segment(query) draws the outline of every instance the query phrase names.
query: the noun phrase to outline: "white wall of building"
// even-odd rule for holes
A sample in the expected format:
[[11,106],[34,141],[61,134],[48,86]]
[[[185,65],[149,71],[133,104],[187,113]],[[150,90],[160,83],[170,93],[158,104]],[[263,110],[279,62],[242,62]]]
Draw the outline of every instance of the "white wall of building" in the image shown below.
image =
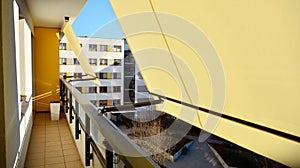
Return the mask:
[[[86,56],[90,59],[96,59],[96,65],[90,65],[96,74],[101,72],[104,73],[109,73],[109,76],[113,76],[113,73],[119,73],[122,77],[119,79],[100,79],[101,86],[97,86],[92,82],[88,81],[76,82],[71,83],[76,87],[82,87],[83,92],[86,92],[89,87],[97,87],[97,93],[84,93],[88,100],[114,100],[119,99],[121,104],[123,104],[123,81],[124,67],[123,69],[124,61],[124,39],[110,39],[96,38],[78,37],[78,41],[82,44],[82,52],[85,52]],[[74,73],[80,73],[85,74],[80,66],[81,65],[74,65],[74,59],[76,56],[68,45],[68,41],[64,36],[60,43],[66,43],[66,50],[60,50],[60,59],[64,58],[67,65],[60,65],[60,73],[67,73],[67,75],[74,75]],[[100,93],[100,87],[104,86],[111,88],[115,86],[121,86],[121,92],[117,93]],[[100,50],[100,45],[107,45],[107,51],[90,51],[90,44],[96,44],[98,50]],[[121,66],[113,66],[115,59],[121,60]],[[121,52],[114,51],[114,45],[121,46]],[[107,65],[100,65],[100,59],[107,59]]]

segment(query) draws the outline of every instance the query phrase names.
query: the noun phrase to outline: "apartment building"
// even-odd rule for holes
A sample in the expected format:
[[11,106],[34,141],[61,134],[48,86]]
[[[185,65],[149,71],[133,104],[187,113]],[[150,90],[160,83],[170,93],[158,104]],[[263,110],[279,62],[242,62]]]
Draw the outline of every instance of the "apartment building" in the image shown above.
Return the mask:
[[[149,93],[133,57],[126,40],[122,39],[106,39],[100,38],[78,37],[78,40],[82,48],[89,60],[89,62],[102,86],[98,86],[91,81],[78,81],[71,83],[82,93],[96,106],[108,106],[128,104],[148,101],[151,96]],[[67,38],[63,37],[60,43],[59,48],[60,60],[59,58],[60,69],[60,73],[79,79],[83,77],[84,73],[76,56],[72,50],[72,48],[68,42]]]
[[[84,52],[88,58],[89,62],[97,77],[100,80],[101,86],[97,86],[96,84],[91,81],[78,81],[71,83],[82,93],[96,106],[104,106],[119,105],[123,104],[123,93],[122,91],[124,87],[123,82],[123,77],[124,71],[123,67],[124,61],[124,39],[108,39],[98,38],[78,37],[78,40],[82,48],[82,52]],[[77,58],[68,42],[67,38],[63,37],[60,43],[59,49],[60,61],[59,60],[60,68],[60,73],[68,76],[72,76],[79,79],[83,77],[84,73]]]

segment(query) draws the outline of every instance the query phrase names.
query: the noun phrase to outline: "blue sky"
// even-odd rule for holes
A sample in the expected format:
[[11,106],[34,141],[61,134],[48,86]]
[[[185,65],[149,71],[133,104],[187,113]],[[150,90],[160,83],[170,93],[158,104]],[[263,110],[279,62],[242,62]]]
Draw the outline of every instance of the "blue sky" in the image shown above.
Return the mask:
[[77,36],[101,37],[104,38],[123,38],[123,34],[116,19],[115,15],[109,2],[109,0],[88,0],[85,5],[76,19],[73,23],[73,28]]

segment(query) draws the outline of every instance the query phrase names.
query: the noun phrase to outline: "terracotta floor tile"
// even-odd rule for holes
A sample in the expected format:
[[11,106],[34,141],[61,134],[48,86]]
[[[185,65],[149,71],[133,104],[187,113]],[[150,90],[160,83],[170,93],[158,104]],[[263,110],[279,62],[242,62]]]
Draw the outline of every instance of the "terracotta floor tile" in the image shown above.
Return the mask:
[[45,143],[46,142],[46,138],[39,138],[33,139],[33,137],[30,141],[30,144],[39,143]]
[[59,151],[49,151],[45,152],[45,158],[54,157],[58,157],[63,156],[63,153],[61,149],[61,151],[57,150]]
[[65,145],[74,144],[73,139],[72,141],[66,140],[62,140],[61,142],[63,146]]
[[46,126],[46,130],[48,128],[57,128],[57,124],[47,124]]
[[60,137],[58,130],[56,133],[46,133],[46,138],[49,137]]
[[31,166],[29,167],[25,165],[24,168],[44,168],[44,165],[38,166]]
[[45,165],[51,164],[55,164],[64,163],[64,157],[48,157],[50,158],[45,158]]
[[69,149],[73,149],[76,148],[75,144],[73,143],[71,144],[62,145],[63,150]]
[[34,153],[29,153],[29,151],[26,157],[26,160],[32,160],[44,158],[45,153],[44,152]]
[[59,132],[60,134],[64,134],[71,135],[70,131],[67,127],[66,129],[60,129]]
[[56,137],[50,137],[46,138],[46,144],[47,142],[51,142],[56,141],[54,142],[58,141],[61,141],[60,137],[58,136]]
[[63,163],[59,163],[61,164],[55,164],[45,165],[45,168],[65,168],[65,164]]
[[65,162],[78,161],[80,161],[80,158],[78,154],[74,155],[68,155],[64,156]]
[[37,148],[46,146],[45,145],[45,142],[38,142],[40,141],[34,143],[32,142],[31,141],[29,145],[33,148]]
[[57,146],[46,146],[46,152],[55,151],[62,151],[62,149],[61,145]]
[[46,124],[47,126],[52,125],[56,125],[57,126],[58,125],[57,121],[46,121]]
[[65,163],[66,167],[67,168],[84,168],[81,162],[82,161],[75,161],[71,162],[67,162]]
[[46,133],[45,131],[46,135],[51,134],[59,134],[59,130],[58,129],[56,130],[47,130]]
[[46,147],[42,146],[37,147],[32,145],[32,147],[31,145],[28,151],[30,153],[39,153],[44,152],[45,148]]
[[50,146],[61,146],[61,141],[53,141],[51,142],[47,142],[45,145],[47,146],[45,147]]
[[72,139],[71,140],[73,139],[71,134],[69,133],[65,134],[60,134],[61,140],[63,141]]
[[63,168],[67,167],[78,168],[76,167],[83,168],[83,166],[81,162],[70,130],[66,119],[62,113],[60,120],[56,121],[51,121],[50,113],[38,113],[35,118],[27,156],[26,159],[25,167],[32,168],[38,167],[45,168]]
[[75,148],[73,149],[69,149],[63,150],[63,152],[64,156],[69,155],[74,155],[78,154],[76,149]]
[[45,165],[44,164],[44,158],[41,158],[39,159],[28,160],[25,165],[25,167],[41,166]]

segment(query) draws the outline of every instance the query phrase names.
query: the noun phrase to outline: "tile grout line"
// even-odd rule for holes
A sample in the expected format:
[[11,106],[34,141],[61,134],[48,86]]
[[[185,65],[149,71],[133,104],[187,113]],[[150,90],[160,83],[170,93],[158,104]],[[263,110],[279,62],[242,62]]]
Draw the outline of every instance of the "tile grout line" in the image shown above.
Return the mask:
[[64,153],[62,141],[61,133],[60,130],[61,132],[60,126],[58,121],[57,123],[58,131],[60,139],[60,143],[62,151],[63,158],[64,162],[63,165],[64,163],[64,167],[66,167],[66,165]]

